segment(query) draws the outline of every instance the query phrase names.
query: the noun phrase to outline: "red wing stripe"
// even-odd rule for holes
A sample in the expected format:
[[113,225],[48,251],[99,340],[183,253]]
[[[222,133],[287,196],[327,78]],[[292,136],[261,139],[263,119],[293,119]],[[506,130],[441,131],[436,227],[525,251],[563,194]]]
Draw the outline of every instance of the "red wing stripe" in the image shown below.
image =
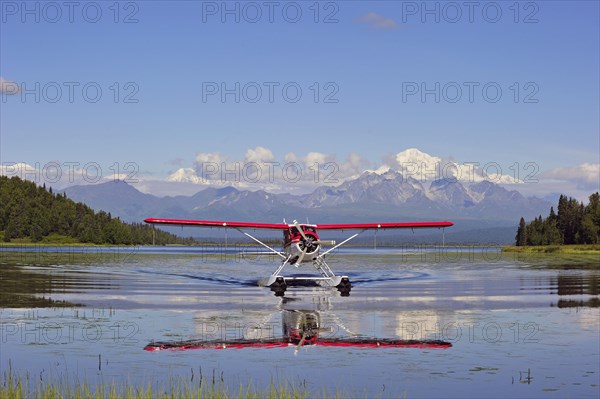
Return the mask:
[[[290,227],[286,224],[278,223],[233,222],[227,221],[195,220],[180,219],[146,218],[145,223],[157,224],[187,226],[214,227],[221,227],[263,229],[287,230]],[[448,221],[436,221],[432,222],[403,222],[381,223],[360,223],[338,224],[320,224],[316,225],[317,229],[327,230],[360,229],[388,229],[411,228],[440,228],[453,226],[453,223]]]
[[[244,339],[225,341],[207,341],[199,340],[167,342],[153,342],[144,347],[145,351],[176,350],[203,349],[229,349],[256,348],[276,348],[280,347],[297,346],[283,339],[255,340],[244,340]],[[305,342],[304,346],[346,347],[367,348],[410,348],[433,349],[446,349],[452,347],[452,343],[439,340],[402,340],[386,339],[364,338],[344,338],[324,340],[318,340],[314,336],[314,342]]]
[[316,225],[317,229],[325,230],[344,229],[386,229],[409,228],[440,228],[453,226],[453,223],[448,221],[436,221],[432,222],[404,222],[382,223],[368,223],[334,224],[320,224]]
[[436,340],[388,340],[364,339],[360,340],[346,339],[331,340],[320,340],[314,344],[320,346],[347,347],[371,348],[388,347],[400,348],[445,349],[452,347],[452,343],[448,342]]
[[286,230],[290,227],[286,224],[281,223],[277,224],[265,223],[241,222],[218,221],[202,220],[172,219],[154,218],[146,218],[145,223],[156,224],[188,226],[211,227],[219,227],[242,228]]
[[151,343],[144,347],[144,350],[149,351],[172,350],[209,349],[232,349],[255,348],[268,348],[287,347],[289,344],[280,340],[260,341],[248,341],[244,342],[240,340],[236,340],[238,341],[226,342],[197,341],[181,342]]

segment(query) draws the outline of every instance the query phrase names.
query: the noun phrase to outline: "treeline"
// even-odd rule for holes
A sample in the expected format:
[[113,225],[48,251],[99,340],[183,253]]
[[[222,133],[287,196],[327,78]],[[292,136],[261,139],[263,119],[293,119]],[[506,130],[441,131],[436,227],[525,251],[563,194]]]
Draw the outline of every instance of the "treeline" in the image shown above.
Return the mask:
[[587,205],[572,198],[561,195],[558,203],[557,214],[551,206],[549,217],[544,219],[540,216],[527,224],[521,217],[516,238],[516,246],[570,244],[595,244],[600,242],[600,196],[597,192],[589,196],[589,201]]
[[45,186],[38,186],[33,182],[23,180],[17,177],[0,176],[0,229],[3,233],[3,242],[9,242],[13,239],[28,238],[33,242],[40,242],[45,237],[53,233],[77,239],[81,243],[125,245],[141,245],[154,243],[158,245],[171,244],[192,244],[196,242],[191,238],[181,238],[173,234],[156,229],[144,223],[126,223],[106,212],[100,211],[96,212],[85,204],[75,202],[67,198],[65,194],[54,194],[51,188],[47,190]]

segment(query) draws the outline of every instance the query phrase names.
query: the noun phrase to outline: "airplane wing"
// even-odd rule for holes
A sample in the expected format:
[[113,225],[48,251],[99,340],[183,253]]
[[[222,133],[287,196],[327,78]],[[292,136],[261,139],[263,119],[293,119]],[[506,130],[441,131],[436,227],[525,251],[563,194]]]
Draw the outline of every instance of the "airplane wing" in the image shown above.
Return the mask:
[[[194,340],[166,342],[151,342],[143,348],[147,351],[174,350],[205,349],[219,349],[266,348],[286,347],[293,346],[298,347],[298,345],[287,342],[284,338],[278,339],[272,339],[253,340],[243,339],[239,339],[219,341],[213,340]],[[386,339],[368,338],[359,337],[355,338],[343,338],[318,340],[309,344],[304,344],[304,346],[324,346],[347,347],[376,348],[411,348],[434,349],[445,349],[453,346],[450,342],[438,340],[408,340]]]
[[[225,221],[203,220],[174,219],[156,218],[147,218],[144,222],[152,224],[174,225],[181,226],[215,227],[220,228],[239,228],[262,229],[287,230],[290,225],[282,223],[267,223],[245,222]],[[448,221],[429,221],[425,222],[398,222],[376,223],[360,223],[338,224],[318,224],[314,226],[321,230],[358,230],[373,229],[430,228],[441,228],[453,226],[453,223]]]
[[148,218],[144,220],[146,223],[167,225],[188,226],[209,227],[226,228],[239,228],[262,229],[286,230],[290,227],[286,224],[280,223],[265,223],[243,222],[218,221],[208,220],[198,220],[176,219],[152,218]]
[[432,222],[428,221],[428,222],[391,222],[385,223],[361,223],[339,224],[319,224],[315,227],[320,230],[344,230],[359,229],[363,230],[368,229],[397,229],[408,228],[412,229],[417,228],[444,228],[453,226],[453,223],[448,221],[436,221]]

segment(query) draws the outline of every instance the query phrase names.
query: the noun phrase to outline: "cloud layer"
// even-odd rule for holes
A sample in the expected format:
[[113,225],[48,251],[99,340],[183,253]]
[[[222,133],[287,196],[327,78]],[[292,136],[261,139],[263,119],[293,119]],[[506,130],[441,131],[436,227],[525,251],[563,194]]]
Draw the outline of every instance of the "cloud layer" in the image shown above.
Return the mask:
[[247,150],[242,159],[233,159],[219,152],[198,152],[188,167],[185,160],[177,160],[174,166],[179,167],[163,179],[140,174],[137,165],[130,165],[116,174],[112,167],[95,163],[83,164],[62,163],[58,161],[32,165],[24,163],[4,162],[0,167],[0,175],[15,176],[59,189],[80,184],[93,184],[116,180],[126,181],[142,191],[158,195],[189,195],[208,187],[219,187],[232,186],[242,189],[298,194],[311,192],[319,186],[337,186],[364,173],[384,174],[391,169],[401,172],[405,178],[412,178],[424,184],[435,180],[446,179],[466,184],[484,181],[505,185],[526,195],[552,199],[562,193],[584,201],[593,192],[600,190],[600,163],[589,163],[540,171],[538,164],[520,165],[521,175],[513,176],[512,165],[501,165],[495,162],[479,163],[460,163],[452,159],[431,155],[414,148],[385,156],[380,165],[373,165],[359,154],[351,153],[341,160],[334,154],[315,152],[300,154],[292,152],[281,155],[276,154],[269,148],[258,146]]
[[196,156],[192,167],[178,169],[168,176],[167,180],[173,182],[185,182],[210,186],[233,186],[243,189],[263,189],[275,192],[297,192],[306,191],[320,185],[337,185],[350,178],[358,176],[370,163],[356,153],[349,154],[345,160],[340,161],[335,155],[316,152],[310,152],[304,155],[299,155],[292,152],[286,154],[281,158],[277,158],[270,149],[260,146],[247,150],[243,159],[232,159],[218,152],[200,152]]
[[573,167],[555,168],[542,174],[543,178],[574,182],[578,188],[582,189],[597,190],[600,185],[600,164],[584,163]]

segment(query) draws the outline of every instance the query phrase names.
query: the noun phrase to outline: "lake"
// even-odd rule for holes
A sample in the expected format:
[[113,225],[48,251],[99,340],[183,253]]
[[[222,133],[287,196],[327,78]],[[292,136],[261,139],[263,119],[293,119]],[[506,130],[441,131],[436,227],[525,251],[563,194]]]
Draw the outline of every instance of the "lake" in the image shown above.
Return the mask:
[[[256,282],[274,271],[278,261],[270,256],[251,254],[257,248],[234,246],[223,247],[0,247],[0,302],[0,369],[29,375],[31,381],[64,380],[94,384],[115,381],[146,385],[167,386],[175,379],[215,378],[234,388],[251,383],[259,387],[274,382],[302,385],[315,395],[325,392],[372,397],[567,397],[600,397],[600,263],[597,255],[569,256],[500,253],[497,248],[408,247],[392,248],[351,248],[340,250],[327,261],[336,273],[348,275],[353,285],[349,297],[334,289],[319,287],[289,287],[282,298]],[[284,268],[287,273],[312,273],[312,266]],[[310,333],[301,332],[304,345],[298,345],[298,326],[310,326]],[[417,342],[411,347],[385,344],[402,341]],[[435,346],[439,340],[449,345]]]

